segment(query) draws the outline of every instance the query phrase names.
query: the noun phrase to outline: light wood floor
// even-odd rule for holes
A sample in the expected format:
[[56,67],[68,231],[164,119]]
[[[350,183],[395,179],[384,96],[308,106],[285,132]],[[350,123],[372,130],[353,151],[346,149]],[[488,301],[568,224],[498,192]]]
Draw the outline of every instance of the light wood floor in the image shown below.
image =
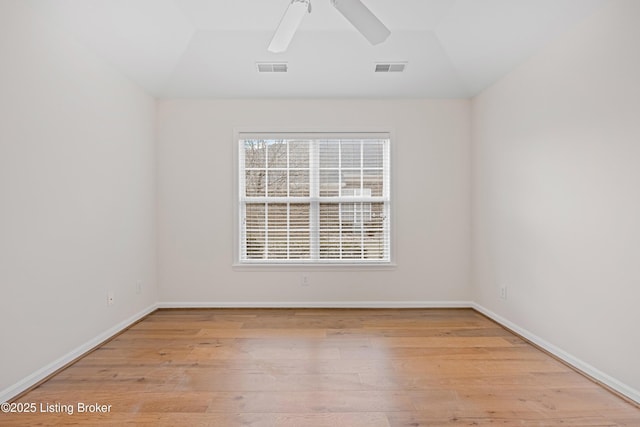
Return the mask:
[[[159,310],[19,399],[17,402],[72,405],[75,413],[0,414],[0,426],[77,425],[220,426],[330,426],[334,427],[467,426],[640,426],[640,410],[604,389],[470,309],[452,310],[206,309],[200,310]],[[111,405],[111,412],[104,414],[78,414],[77,402]]]

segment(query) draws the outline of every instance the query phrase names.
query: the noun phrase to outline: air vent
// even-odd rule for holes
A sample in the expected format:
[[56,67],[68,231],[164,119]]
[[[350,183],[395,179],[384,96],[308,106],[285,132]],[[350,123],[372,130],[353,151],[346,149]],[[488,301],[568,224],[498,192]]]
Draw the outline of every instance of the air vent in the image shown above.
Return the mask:
[[256,62],[258,73],[283,73],[288,71],[288,63],[273,63],[259,62],[257,64]]
[[407,63],[405,62],[397,62],[393,63],[375,63],[375,72],[378,73],[401,72],[405,70]]

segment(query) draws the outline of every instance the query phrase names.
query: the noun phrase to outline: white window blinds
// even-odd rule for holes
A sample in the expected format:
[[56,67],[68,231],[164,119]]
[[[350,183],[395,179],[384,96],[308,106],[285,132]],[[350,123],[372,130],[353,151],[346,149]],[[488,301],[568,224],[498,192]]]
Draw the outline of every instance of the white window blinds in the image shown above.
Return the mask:
[[239,252],[240,263],[388,263],[390,259],[390,207],[389,134],[353,134],[339,135],[317,134],[239,134]]

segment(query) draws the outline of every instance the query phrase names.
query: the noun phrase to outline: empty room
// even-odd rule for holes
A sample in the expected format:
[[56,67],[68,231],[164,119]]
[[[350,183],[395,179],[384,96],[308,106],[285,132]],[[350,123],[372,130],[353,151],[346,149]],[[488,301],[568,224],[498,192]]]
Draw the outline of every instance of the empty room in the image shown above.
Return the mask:
[[640,0],[0,0],[0,426],[87,425],[305,427],[309,426],[384,427],[435,426],[640,426]]

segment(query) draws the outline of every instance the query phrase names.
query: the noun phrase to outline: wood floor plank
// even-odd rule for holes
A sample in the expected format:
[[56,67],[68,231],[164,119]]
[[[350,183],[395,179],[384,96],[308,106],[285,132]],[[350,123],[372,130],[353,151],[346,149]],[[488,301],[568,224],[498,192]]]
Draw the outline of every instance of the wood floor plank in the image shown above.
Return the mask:
[[328,413],[353,412],[386,412],[409,411],[414,409],[412,396],[407,392],[353,391],[339,391],[273,392],[268,393],[252,391],[254,392],[218,392],[212,393],[212,401],[207,412],[247,412]]
[[495,347],[507,347],[512,346],[510,342],[501,337],[384,337],[382,338],[376,337],[371,339],[372,344],[386,348],[404,347],[419,348],[425,347],[430,348],[442,348]]
[[233,329],[207,328],[202,329],[196,334],[201,338],[285,338],[326,338],[326,329],[316,329],[306,328],[302,329],[278,328],[244,328],[237,330]]
[[[204,414],[188,413],[159,413],[148,412],[133,414],[114,413],[106,416],[84,415],[75,414],[71,416],[75,425],[86,427],[110,426],[163,427],[185,426],[194,427],[231,427],[235,426],[252,427],[390,427],[388,419],[385,413],[376,412],[340,413],[208,413]],[[29,420],[18,421],[10,425],[13,427],[31,427],[35,425],[55,426],[60,425],[70,425],[70,417],[66,415],[50,415],[47,420],[39,424],[31,424]]]
[[[640,426],[640,410],[522,340],[471,309],[187,309],[183,310],[159,310],[19,398],[15,403],[57,404],[75,408],[74,414],[52,411],[30,413],[0,413],[0,426],[101,426],[195,426],[304,427],[535,426]],[[107,413],[79,411],[77,404],[112,405]]]

